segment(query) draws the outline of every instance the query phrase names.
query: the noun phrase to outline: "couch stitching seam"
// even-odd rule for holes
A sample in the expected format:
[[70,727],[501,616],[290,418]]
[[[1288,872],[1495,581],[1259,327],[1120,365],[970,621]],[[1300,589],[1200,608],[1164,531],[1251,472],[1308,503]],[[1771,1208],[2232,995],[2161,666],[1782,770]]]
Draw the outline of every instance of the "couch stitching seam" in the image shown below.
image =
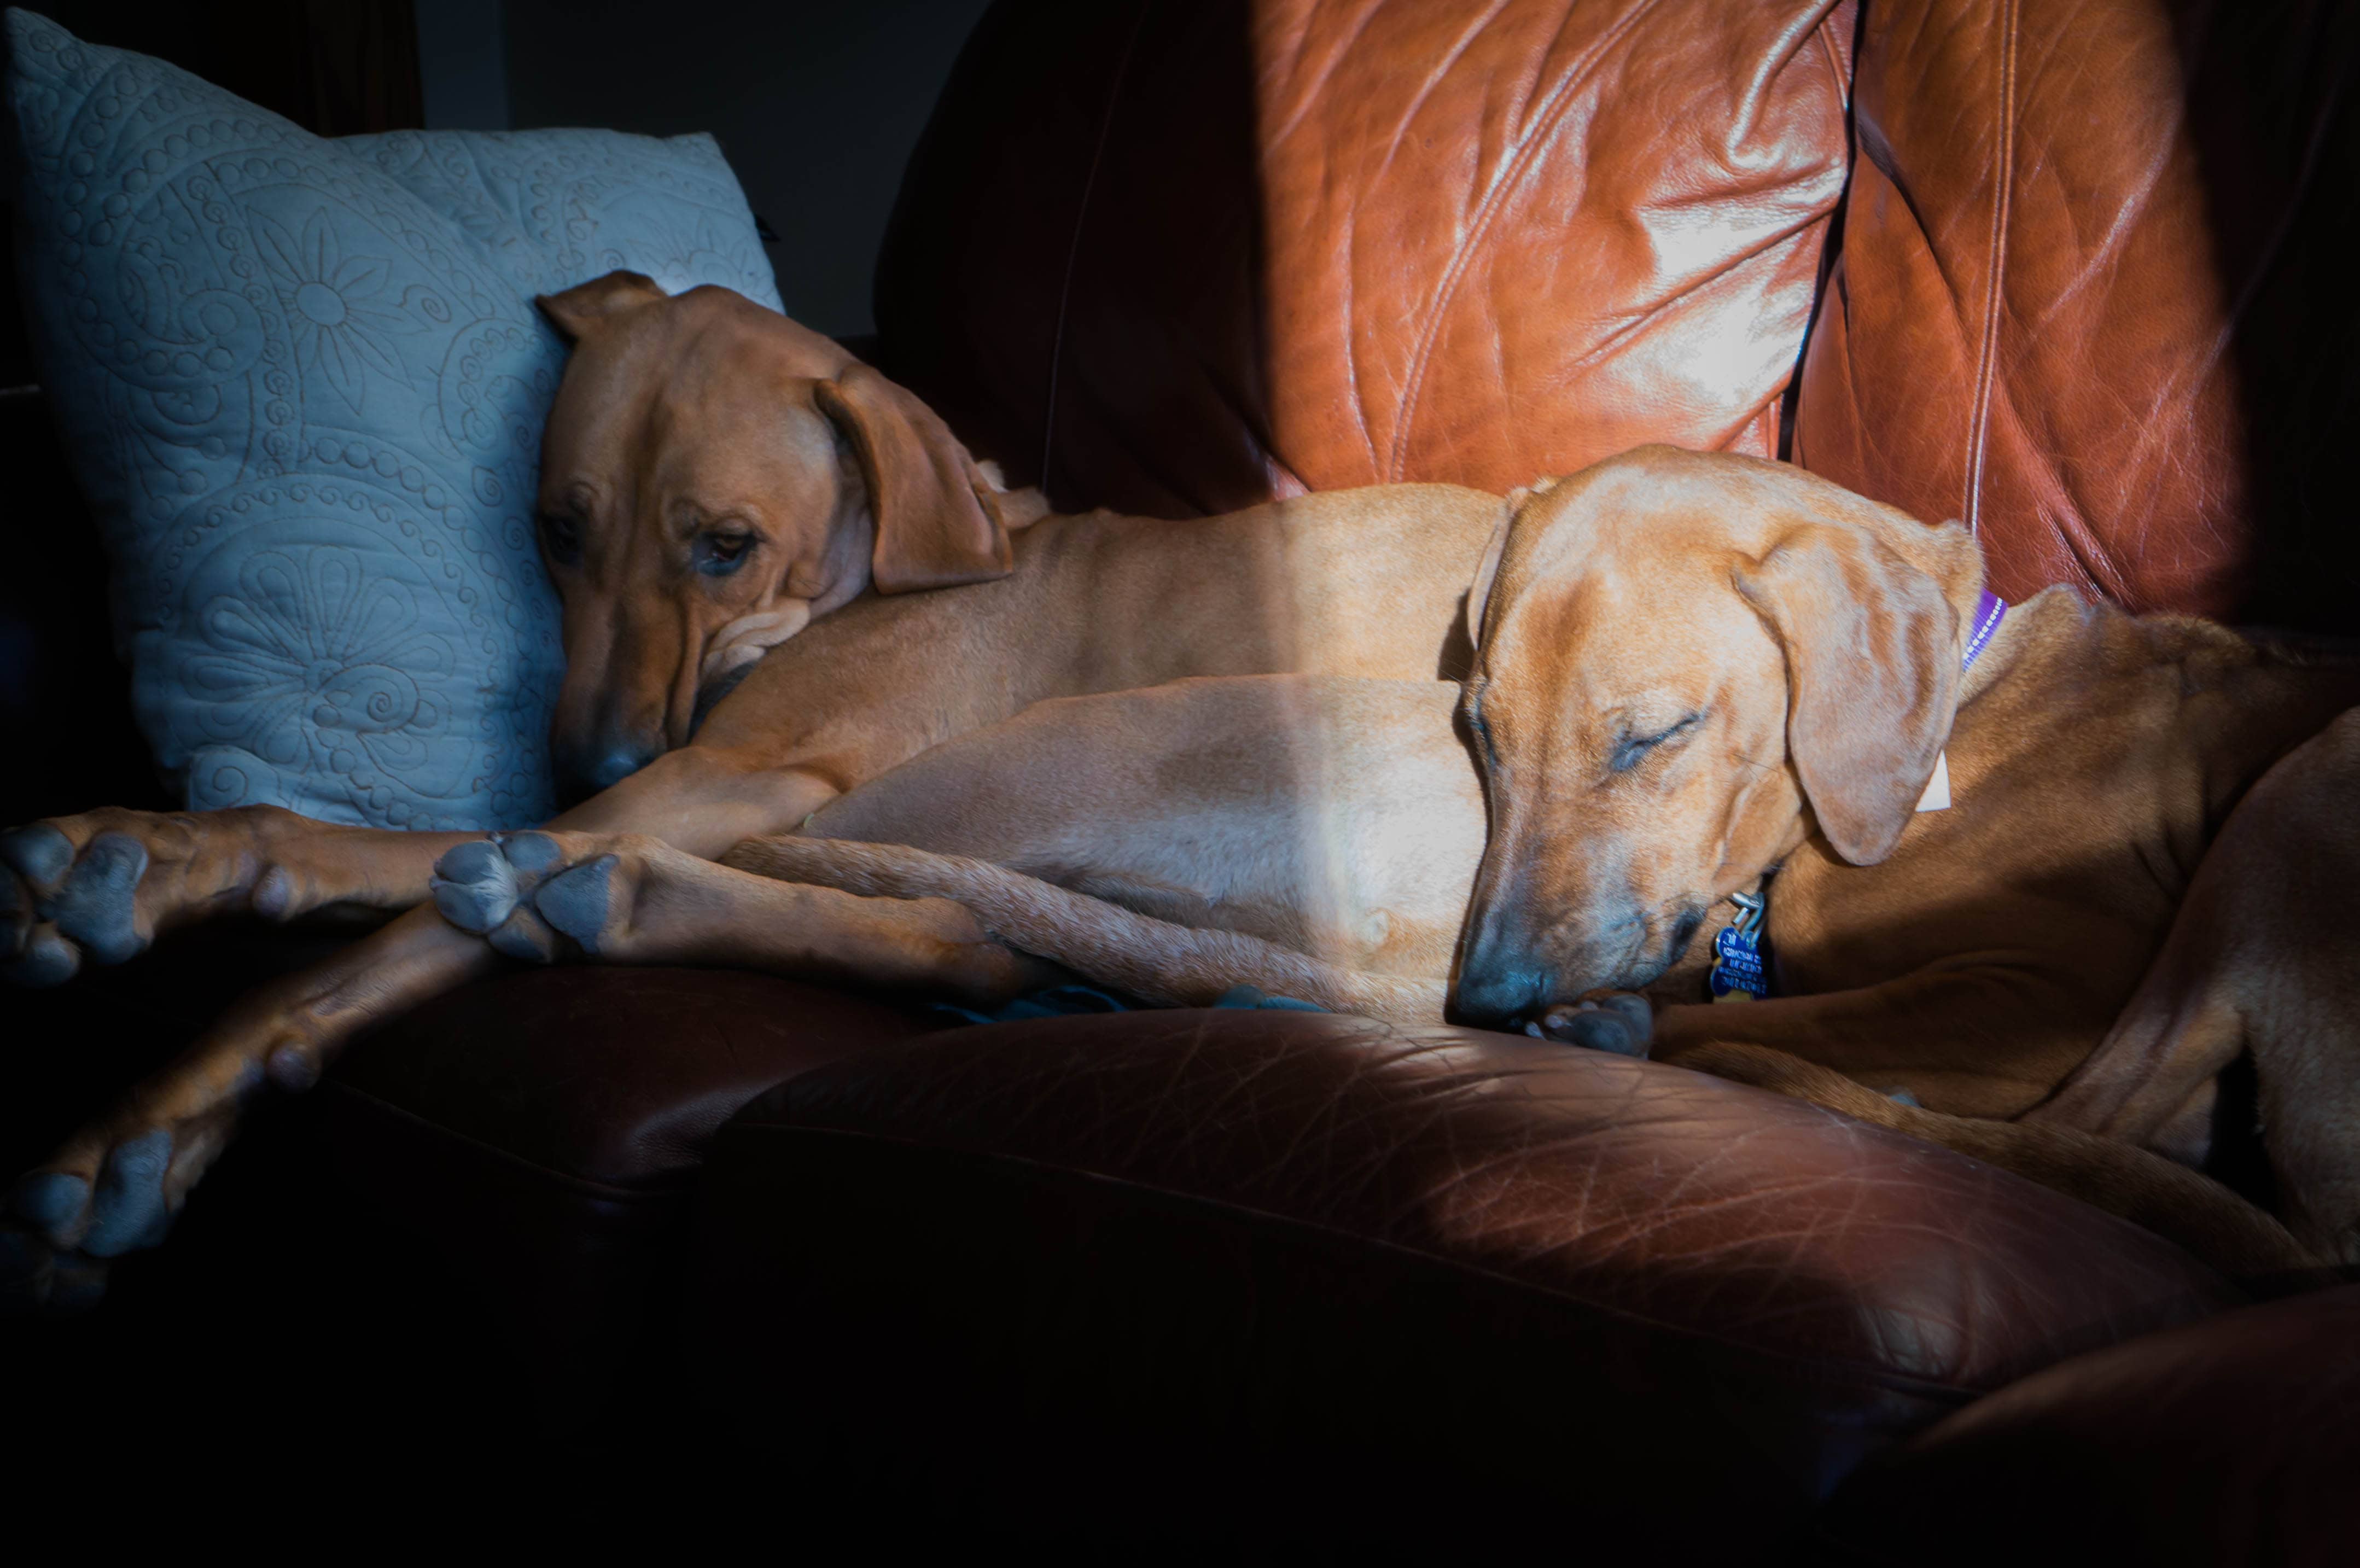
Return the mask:
[[2002,44],[2000,61],[1993,227],[1989,246],[1983,327],[1974,394],[1971,405],[1962,514],[1971,532],[1979,536],[1981,492],[1990,420],[1990,403],[1995,366],[2014,171],[2014,112],[2018,0],[2005,0],[2001,15]]

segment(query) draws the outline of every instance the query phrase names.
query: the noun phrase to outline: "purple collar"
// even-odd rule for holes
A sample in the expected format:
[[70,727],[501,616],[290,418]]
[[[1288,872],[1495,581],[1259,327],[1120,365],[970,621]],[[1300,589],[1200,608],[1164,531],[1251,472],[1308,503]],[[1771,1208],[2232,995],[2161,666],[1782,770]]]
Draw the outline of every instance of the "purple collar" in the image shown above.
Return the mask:
[[1982,593],[1973,628],[1965,645],[1961,666],[1961,674],[1971,669],[1998,629],[2010,606],[1986,588]]

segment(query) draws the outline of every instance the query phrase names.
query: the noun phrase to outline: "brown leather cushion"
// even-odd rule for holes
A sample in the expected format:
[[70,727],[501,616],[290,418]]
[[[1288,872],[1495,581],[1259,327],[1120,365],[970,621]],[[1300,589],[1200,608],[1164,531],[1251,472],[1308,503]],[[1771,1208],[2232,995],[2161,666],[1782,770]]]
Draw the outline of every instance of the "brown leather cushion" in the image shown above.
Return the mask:
[[2350,1564],[2360,1545],[2360,1285],[2242,1310],[2076,1359],[2020,1382],[1933,1428],[1842,1490],[1818,1526],[1810,1561],[1851,1564]]
[[1226,1486],[1283,1458],[1343,1484],[1382,1454],[1414,1453],[1429,1475],[1487,1476],[1524,1497],[1633,1521],[1676,1493],[1717,1499],[1653,1521],[1660,1543],[1753,1543],[1797,1517],[1863,1455],[2037,1367],[2236,1300],[2221,1279],[2160,1239],[1975,1162],[1790,1101],[1667,1067],[1461,1029],[1397,1030],[1332,1014],[1167,1012],[991,1026],[910,1041],[802,1076],[757,1102],[715,1140],[686,1346],[693,1385],[716,1412],[747,1414],[741,1367],[781,1332],[831,1352],[798,1362],[795,1391],[817,1431],[875,1446],[880,1465],[976,1474],[980,1427],[1045,1468],[1090,1464],[1095,1444],[1149,1469],[1222,1454]]
[[907,172],[877,278],[877,310],[885,360],[978,448],[1060,502],[1174,517],[1219,512],[1280,494],[1399,480],[1449,480],[1501,491],[1652,441],[1769,453],[1811,308],[1823,236],[1845,175],[1844,102],[1852,6],[1828,0],[1512,0],[1488,7],[1300,0],[1001,0],[975,31]]
[[2016,600],[2059,581],[2106,594],[2138,611],[2169,609],[2343,630],[2355,626],[2349,588],[2360,562],[2348,520],[2348,443],[2360,323],[2348,267],[2360,229],[2350,193],[2360,181],[2360,120],[2348,106],[2360,72],[2360,18],[2345,6],[2192,0],[1880,0],[1865,9],[1855,93],[1858,154],[1830,289],[1810,341],[1796,416],[1795,461],[1930,521],[1961,517],[1979,528],[1997,592]]
[[672,1283],[693,1187],[711,1133],[752,1097],[806,1069],[936,1026],[921,1011],[851,993],[737,971],[613,967],[523,970],[469,985],[438,998],[357,1042],[318,1089],[313,1123],[332,1168],[360,1198],[405,1228],[432,1238],[487,1300],[544,1381],[593,1399],[643,1323],[651,1301]]

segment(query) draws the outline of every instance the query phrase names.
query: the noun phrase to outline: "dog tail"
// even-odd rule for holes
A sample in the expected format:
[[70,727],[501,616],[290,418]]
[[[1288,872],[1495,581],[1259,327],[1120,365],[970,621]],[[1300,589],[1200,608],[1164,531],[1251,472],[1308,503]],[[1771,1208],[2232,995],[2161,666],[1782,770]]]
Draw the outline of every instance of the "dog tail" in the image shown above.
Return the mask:
[[966,906],[1008,945],[1055,962],[1098,983],[1159,1005],[1203,1007],[1241,984],[1335,1010],[1410,1026],[1441,1023],[1447,987],[1442,984],[1346,969],[1241,933],[1185,926],[1152,918],[983,861],[890,845],[793,836],[745,840],[723,857],[723,864],[762,876],[870,896],[948,898]]

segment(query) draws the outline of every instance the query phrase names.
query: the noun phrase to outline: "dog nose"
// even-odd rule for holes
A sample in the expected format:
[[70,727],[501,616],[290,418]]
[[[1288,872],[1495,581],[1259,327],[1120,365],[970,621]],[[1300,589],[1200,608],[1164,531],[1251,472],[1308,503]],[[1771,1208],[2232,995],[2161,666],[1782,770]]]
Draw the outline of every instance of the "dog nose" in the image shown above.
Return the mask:
[[1519,1017],[1534,1017],[1548,999],[1548,975],[1537,965],[1510,962],[1488,963],[1472,956],[1462,967],[1456,997],[1458,1011],[1471,1024],[1499,1026]]

